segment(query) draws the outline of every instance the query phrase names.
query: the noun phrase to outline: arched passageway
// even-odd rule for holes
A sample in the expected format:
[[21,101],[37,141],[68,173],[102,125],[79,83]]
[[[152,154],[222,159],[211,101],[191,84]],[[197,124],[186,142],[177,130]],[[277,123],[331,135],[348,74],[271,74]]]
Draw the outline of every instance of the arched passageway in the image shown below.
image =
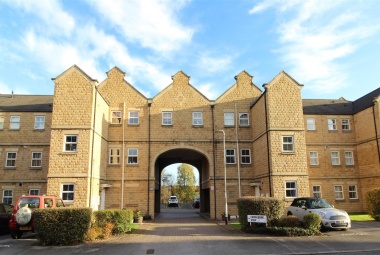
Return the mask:
[[177,149],[171,149],[164,152],[160,154],[157,158],[155,162],[155,199],[154,197],[155,205],[155,213],[159,213],[161,210],[161,203],[160,199],[161,189],[161,174],[163,169],[168,166],[172,164],[179,163],[184,163],[189,164],[197,168],[199,172],[200,210],[201,213],[210,213],[210,166],[209,161],[204,154],[194,149],[189,149],[179,148]]

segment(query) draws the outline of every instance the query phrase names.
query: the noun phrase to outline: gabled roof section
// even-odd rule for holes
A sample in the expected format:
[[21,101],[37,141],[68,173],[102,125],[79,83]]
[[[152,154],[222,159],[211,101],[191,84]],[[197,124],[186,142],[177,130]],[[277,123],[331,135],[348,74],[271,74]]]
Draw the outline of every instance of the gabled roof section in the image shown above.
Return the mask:
[[20,95],[6,94],[2,94],[0,97],[0,111],[3,112],[52,112],[53,100],[53,95]]
[[73,71],[79,72],[82,76],[90,82],[97,82],[97,80],[95,79],[93,79],[88,75],[81,69],[76,65],[73,65],[61,74],[55,78],[53,78],[51,79],[55,82],[57,81],[68,74],[69,73]]
[[294,84],[299,86],[301,89],[303,86],[305,86],[299,83],[292,77],[287,73],[284,71],[282,71],[277,75],[268,83],[263,85],[263,86],[265,89],[269,88],[274,84],[276,84],[276,81],[282,77],[284,76],[291,80]]
[[380,88],[378,88],[373,91],[365,95],[358,99],[353,102],[353,107],[354,113],[357,113],[365,109],[371,107],[375,103],[372,101],[380,96]]
[[306,114],[321,114],[328,115],[349,115],[353,114],[353,103],[350,101],[345,100],[344,98],[341,98],[337,100],[327,99],[304,99],[302,100],[303,108],[303,113]]

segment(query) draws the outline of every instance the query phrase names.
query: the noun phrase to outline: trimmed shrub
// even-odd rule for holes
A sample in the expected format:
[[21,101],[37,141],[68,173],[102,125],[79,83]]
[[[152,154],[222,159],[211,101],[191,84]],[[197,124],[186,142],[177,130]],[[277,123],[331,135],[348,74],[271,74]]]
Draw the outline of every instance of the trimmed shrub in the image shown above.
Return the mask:
[[380,188],[377,188],[366,193],[366,202],[367,206],[368,214],[377,221],[380,221]]
[[75,245],[84,242],[91,224],[92,208],[55,208],[53,209],[39,209],[34,212],[35,229],[37,238],[40,245]]
[[281,227],[298,227],[300,226],[300,222],[298,218],[297,217],[293,215],[288,215],[290,216],[286,216],[279,219],[277,224],[275,224],[276,226]]
[[312,213],[305,214],[303,218],[303,222],[304,228],[314,231],[319,231],[319,230],[321,226],[321,217],[316,213],[310,212]]
[[303,236],[311,236],[316,235],[320,232],[319,231],[315,231],[298,227],[266,227],[268,228],[262,227],[258,227],[254,228],[251,228],[246,230],[245,232],[249,233],[262,234],[274,236],[284,236],[288,237]]
[[258,197],[242,197],[237,200],[238,209],[239,215],[239,220],[241,224],[243,230],[248,229],[252,227],[260,227],[264,224],[258,224],[256,223],[250,224],[247,219],[247,215],[266,215],[267,219],[267,225],[270,226],[277,222],[283,214],[284,210],[284,202],[276,198]]
[[118,234],[127,232],[131,230],[131,225],[133,222],[133,210],[128,210],[122,209],[124,210],[105,209],[107,210],[101,210],[93,212],[93,218],[94,216],[92,227],[97,228],[95,227],[99,227],[103,230],[97,238],[106,238],[112,234]]

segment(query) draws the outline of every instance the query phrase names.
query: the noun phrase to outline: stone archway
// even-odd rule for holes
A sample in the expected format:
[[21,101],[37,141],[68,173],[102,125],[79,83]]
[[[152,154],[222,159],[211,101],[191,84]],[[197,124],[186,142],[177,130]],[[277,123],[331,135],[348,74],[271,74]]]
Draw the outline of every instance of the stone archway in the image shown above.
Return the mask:
[[200,213],[210,213],[210,159],[206,157],[204,153],[200,151],[193,148],[184,148],[172,148],[165,151],[160,154],[155,160],[154,168],[155,180],[156,184],[154,201],[155,207],[154,212],[159,214],[160,210],[161,179],[161,173],[164,168],[172,164],[179,163],[184,163],[189,164],[193,166],[198,169],[199,173],[200,197],[201,201],[200,206]]

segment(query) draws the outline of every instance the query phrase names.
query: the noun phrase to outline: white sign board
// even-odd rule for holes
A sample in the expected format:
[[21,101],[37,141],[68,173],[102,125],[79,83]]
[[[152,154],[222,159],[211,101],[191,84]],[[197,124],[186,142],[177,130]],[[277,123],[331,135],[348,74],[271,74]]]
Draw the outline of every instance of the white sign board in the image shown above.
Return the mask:
[[266,215],[247,215],[247,221],[251,223],[253,222],[254,223],[267,223],[267,219]]

